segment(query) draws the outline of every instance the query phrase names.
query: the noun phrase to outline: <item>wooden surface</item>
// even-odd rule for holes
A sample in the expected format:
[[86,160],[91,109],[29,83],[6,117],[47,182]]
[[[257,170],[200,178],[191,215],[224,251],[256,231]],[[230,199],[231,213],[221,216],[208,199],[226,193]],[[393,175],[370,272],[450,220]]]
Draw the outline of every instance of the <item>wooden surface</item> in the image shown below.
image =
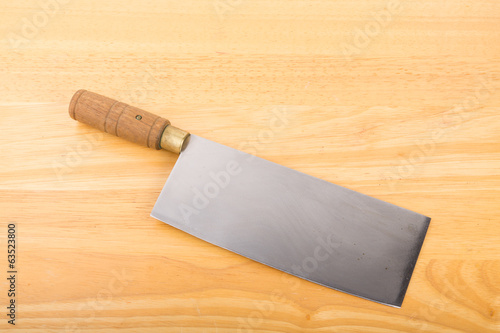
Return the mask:
[[[500,3],[496,1],[325,1],[204,0],[162,1],[3,1],[0,5],[0,134],[1,140],[0,179],[0,278],[0,331],[15,329],[28,332],[500,332]],[[293,277],[195,239],[148,216],[177,156],[138,146],[73,121],[66,110],[74,91],[84,88],[112,97],[167,118],[177,127],[432,217],[431,225],[401,310],[340,293]],[[16,223],[18,244],[17,315],[15,328],[7,323],[7,224]],[[271,127],[278,120],[283,126]]]

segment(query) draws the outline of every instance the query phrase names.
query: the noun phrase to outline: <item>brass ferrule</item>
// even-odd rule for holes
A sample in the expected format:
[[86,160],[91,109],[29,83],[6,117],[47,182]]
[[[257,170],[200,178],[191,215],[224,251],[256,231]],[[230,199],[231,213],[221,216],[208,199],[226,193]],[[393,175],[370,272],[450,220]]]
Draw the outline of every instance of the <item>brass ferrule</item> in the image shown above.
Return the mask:
[[185,140],[191,135],[187,132],[175,127],[169,124],[165,129],[162,135],[160,145],[162,149],[179,154],[183,149],[188,140]]

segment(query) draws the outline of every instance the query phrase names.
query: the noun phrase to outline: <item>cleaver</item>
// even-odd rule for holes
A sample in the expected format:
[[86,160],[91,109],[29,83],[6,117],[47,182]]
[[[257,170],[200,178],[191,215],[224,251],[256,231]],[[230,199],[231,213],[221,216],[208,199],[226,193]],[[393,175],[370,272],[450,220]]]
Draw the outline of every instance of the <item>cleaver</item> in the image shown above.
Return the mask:
[[401,306],[430,222],[431,218],[294,170],[189,133],[171,125],[168,120],[137,108],[86,90],[78,90],[70,101],[69,112],[72,118],[101,130],[154,149],[163,149],[180,154],[153,209],[151,216],[210,243],[295,276],[330,288],[394,307]]

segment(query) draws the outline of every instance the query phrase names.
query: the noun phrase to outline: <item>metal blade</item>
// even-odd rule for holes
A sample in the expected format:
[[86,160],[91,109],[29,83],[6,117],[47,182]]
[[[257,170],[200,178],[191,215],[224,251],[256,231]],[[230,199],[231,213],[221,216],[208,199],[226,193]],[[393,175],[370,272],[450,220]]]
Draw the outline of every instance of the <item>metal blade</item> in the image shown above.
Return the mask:
[[191,134],[190,142],[181,154],[164,187],[152,212],[152,216],[170,225],[211,243],[270,266],[313,282],[354,295],[392,306],[401,306],[430,221],[428,217],[242,152]]

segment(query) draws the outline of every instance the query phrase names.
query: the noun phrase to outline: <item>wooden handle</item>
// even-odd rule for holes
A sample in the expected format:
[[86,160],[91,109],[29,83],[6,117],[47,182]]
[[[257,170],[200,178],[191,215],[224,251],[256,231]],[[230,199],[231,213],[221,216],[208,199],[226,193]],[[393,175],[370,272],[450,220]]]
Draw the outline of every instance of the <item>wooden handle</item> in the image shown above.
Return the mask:
[[98,94],[84,90],[79,90],[74,95],[70,103],[69,110],[70,116],[74,119],[106,132],[150,148],[161,149],[161,144],[162,136],[166,128],[170,123],[168,120],[143,110]]

